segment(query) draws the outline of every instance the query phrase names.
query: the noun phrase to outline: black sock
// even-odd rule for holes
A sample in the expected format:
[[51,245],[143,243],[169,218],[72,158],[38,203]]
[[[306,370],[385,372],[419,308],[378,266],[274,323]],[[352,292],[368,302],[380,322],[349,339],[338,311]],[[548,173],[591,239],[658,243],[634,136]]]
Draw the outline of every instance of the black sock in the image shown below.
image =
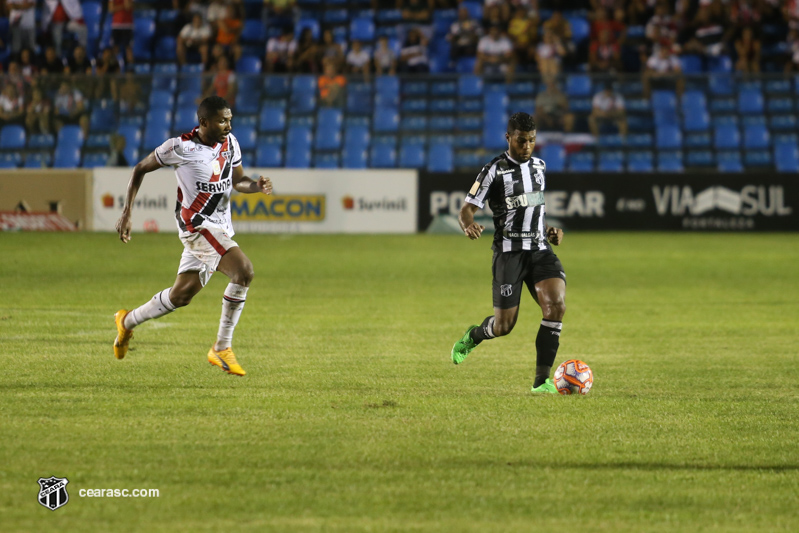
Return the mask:
[[493,315],[485,318],[480,326],[471,330],[470,335],[471,338],[477,345],[484,340],[495,338],[493,331],[494,319]]
[[537,354],[536,363],[536,375],[534,383],[534,387],[541,386],[549,377],[551,368],[555,361],[559,344],[559,338],[562,327],[562,322],[558,321],[554,321],[543,319],[536,340],[536,350]]

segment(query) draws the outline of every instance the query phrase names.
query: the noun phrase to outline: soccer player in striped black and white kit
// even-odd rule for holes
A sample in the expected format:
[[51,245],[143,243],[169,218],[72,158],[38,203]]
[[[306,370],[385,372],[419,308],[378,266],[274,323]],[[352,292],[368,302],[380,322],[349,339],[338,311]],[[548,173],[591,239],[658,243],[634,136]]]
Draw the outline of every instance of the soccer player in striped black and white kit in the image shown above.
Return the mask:
[[481,325],[469,327],[463,337],[454,344],[451,354],[454,364],[460,364],[474,348],[482,341],[509,334],[517,320],[523,283],[527,288],[542,310],[543,317],[536,339],[537,357],[535,379],[532,390],[537,393],[557,393],[556,388],[549,376],[557,353],[565,307],[566,276],[562,265],[549,244],[559,245],[563,237],[562,229],[546,226],[544,197],[546,165],[544,161],[532,156],[536,135],[535,122],[528,113],[515,113],[508,121],[506,137],[508,150],[495,158],[482,169],[466,198],[459,216],[459,222],[466,236],[473,240],[478,239],[485,228],[473,220],[475,212],[488,204],[492,211],[495,229],[493,244],[493,315],[485,318]]
[[128,185],[124,208],[116,227],[123,244],[130,241],[132,206],[145,174],[165,166],[173,166],[178,181],[176,217],[180,238],[184,246],[176,280],[173,286],[158,293],[148,302],[130,311],[123,309],[114,314],[118,334],[114,343],[114,354],[119,359],[125,358],[134,327],[148,320],[160,317],[188,304],[207,283],[214,271],[219,270],[231,279],[225,291],[217,340],[207,354],[208,361],[231,374],[242,376],[246,374],[237,361],[232,349],[233,332],[244,306],[247,292],[254,275],[252,263],[233,240],[230,206],[230,196],[233,189],[243,193],[272,193],[271,180],[262,176],[255,180],[244,176],[241,151],[237,140],[231,133],[232,113],[225,99],[215,96],[202,100],[197,112],[199,126],[189,133],[166,141],[136,165]]

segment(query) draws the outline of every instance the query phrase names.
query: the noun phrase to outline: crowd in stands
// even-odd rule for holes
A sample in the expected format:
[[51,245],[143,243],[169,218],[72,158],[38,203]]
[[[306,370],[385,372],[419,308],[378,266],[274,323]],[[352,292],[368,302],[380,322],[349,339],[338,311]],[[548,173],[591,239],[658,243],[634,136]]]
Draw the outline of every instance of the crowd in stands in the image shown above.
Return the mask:
[[[29,134],[50,134],[70,123],[89,133],[88,105],[93,101],[110,98],[121,112],[145,112],[143,93],[133,74],[150,72],[150,66],[165,62],[174,63],[180,72],[189,65],[206,76],[200,98],[213,94],[225,97],[234,107],[239,96],[237,74],[258,72],[268,74],[309,74],[317,76],[319,105],[343,107],[348,79],[369,80],[382,75],[429,73],[468,73],[508,81],[530,75],[541,77],[540,92],[534,96],[539,127],[571,131],[575,123],[560,81],[563,73],[640,76],[644,97],[663,87],[682,95],[686,76],[700,72],[778,73],[799,71],[799,0],[411,0],[174,0],[167,2],[120,0],[0,0],[0,125],[22,124]],[[587,124],[594,134],[607,122],[625,134],[624,101],[608,84],[595,94]],[[148,26],[136,24],[145,19],[154,21]]]

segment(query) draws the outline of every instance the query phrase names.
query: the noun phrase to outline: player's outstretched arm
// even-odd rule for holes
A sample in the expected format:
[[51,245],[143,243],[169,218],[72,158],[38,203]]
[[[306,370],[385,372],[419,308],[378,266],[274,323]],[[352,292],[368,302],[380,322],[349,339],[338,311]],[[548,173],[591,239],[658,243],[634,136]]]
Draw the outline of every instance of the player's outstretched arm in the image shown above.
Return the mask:
[[547,240],[552,244],[557,246],[562,242],[563,238],[563,230],[559,228],[551,227],[547,226]]
[[129,242],[131,238],[130,234],[131,230],[131,212],[134,201],[145,175],[146,174],[155,170],[162,166],[158,161],[154,153],[152,152],[135,166],[131,177],[128,184],[125,201],[122,214],[116,224],[116,229],[119,235],[120,240],[124,243]]
[[245,176],[242,165],[234,167],[232,173],[232,180],[234,189],[243,193],[254,193],[261,192],[268,195],[272,194],[272,183],[270,178],[260,176],[257,181]]
[[475,212],[479,209],[476,205],[466,202],[464,202],[459,214],[459,223],[466,236],[472,240],[478,239],[481,235],[485,227],[475,222],[474,217]]

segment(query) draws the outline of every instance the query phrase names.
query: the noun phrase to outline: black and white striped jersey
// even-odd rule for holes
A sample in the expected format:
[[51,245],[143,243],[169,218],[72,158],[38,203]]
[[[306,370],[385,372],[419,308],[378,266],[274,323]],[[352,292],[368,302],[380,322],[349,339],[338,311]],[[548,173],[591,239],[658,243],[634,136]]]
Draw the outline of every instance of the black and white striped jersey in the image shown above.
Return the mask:
[[487,203],[492,211],[495,229],[493,247],[494,251],[505,252],[528,250],[552,250],[546,238],[545,207],[544,203],[545,177],[546,166],[543,160],[532,156],[528,162],[520,163],[511,158],[506,151],[484,166],[467,196],[465,201],[481,208]]

